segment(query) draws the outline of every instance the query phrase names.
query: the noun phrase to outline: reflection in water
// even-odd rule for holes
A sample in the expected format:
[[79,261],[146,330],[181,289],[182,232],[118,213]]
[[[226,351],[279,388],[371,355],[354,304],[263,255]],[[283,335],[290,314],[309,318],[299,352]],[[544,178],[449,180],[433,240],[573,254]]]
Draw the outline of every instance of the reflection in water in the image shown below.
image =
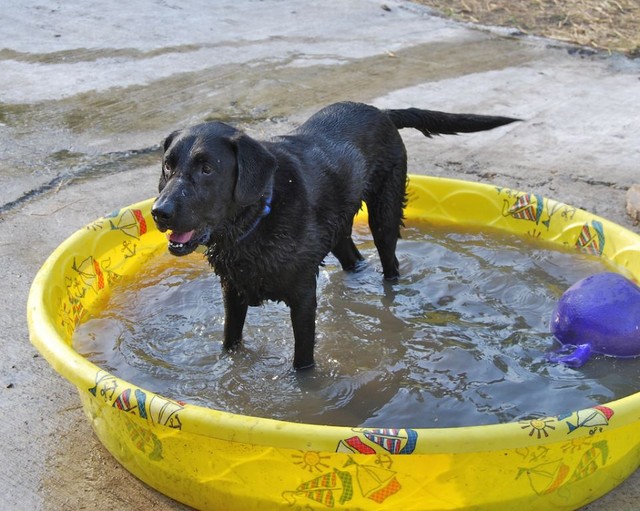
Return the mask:
[[379,263],[371,239],[361,227],[356,239],[369,264],[357,274],[344,273],[330,257],[319,274],[316,369],[304,372],[292,371],[293,338],[287,306],[271,303],[249,310],[243,347],[231,355],[222,350],[223,308],[218,282],[200,254],[178,259],[166,254],[153,260],[143,272],[116,288],[106,307],[81,326],[75,336],[75,347],[97,364],[131,383],[179,400],[234,412],[294,421],[337,425],[391,427],[444,427],[487,424],[555,414],[586,407],[635,392],[639,365],[635,361],[598,358],[579,370],[546,362],[545,355],[555,344],[548,331],[551,312],[562,292],[576,280],[604,269],[601,262],[579,254],[546,249],[514,237],[429,229],[428,234],[416,227],[405,229],[398,251],[402,275],[398,285],[384,282],[378,269]]

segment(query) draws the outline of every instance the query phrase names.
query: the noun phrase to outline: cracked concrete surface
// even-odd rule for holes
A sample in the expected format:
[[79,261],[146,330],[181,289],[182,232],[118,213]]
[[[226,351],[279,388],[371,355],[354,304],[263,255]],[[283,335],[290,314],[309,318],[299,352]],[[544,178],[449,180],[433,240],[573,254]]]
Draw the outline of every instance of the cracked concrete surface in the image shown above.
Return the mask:
[[[478,180],[538,193],[592,211],[638,232],[638,228],[625,211],[625,191],[640,178],[640,102],[638,98],[640,62],[617,55],[593,54],[542,39],[521,38],[506,31],[484,31],[431,16],[426,8],[404,1],[386,1],[388,11],[376,0],[330,0],[320,3],[297,0],[225,0],[213,3],[202,0],[141,0],[124,5],[73,0],[41,4],[17,2],[3,7],[0,29],[0,236],[1,288],[6,304],[2,310],[1,409],[8,425],[2,431],[0,478],[6,510],[72,510],[96,507],[116,510],[185,509],[127,474],[98,443],[82,413],[75,390],[53,371],[29,344],[25,310],[30,281],[48,254],[72,232],[102,215],[155,194],[160,140],[172,130],[201,120],[216,118],[235,123],[258,137],[284,133],[323,105],[346,99],[397,108],[406,106],[516,116],[524,121],[484,134],[427,139],[416,133],[403,133],[408,147],[411,172]],[[583,509],[590,511],[605,506],[622,511],[635,511],[640,496],[638,472],[610,494]]]

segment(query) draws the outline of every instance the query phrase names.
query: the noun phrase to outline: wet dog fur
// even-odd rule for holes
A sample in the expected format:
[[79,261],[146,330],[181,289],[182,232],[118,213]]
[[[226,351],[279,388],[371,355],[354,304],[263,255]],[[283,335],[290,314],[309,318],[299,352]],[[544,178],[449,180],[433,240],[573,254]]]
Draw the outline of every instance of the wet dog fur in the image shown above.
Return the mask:
[[369,224],[382,266],[384,278],[393,281],[400,275],[395,252],[402,224],[407,176],[407,154],[398,129],[415,128],[427,136],[487,130],[516,121],[512,118],[463,114],[453,114],[419,109],[381,110],[366,104],[343,102],[323,108],[290,134],[265,141],[255,140],[236,128],[220,122],[209,122],[174,132],[166,138],[158,196],[152,209],[153,218],[161,231],[169,231],[169,251],[178,256],[190,253],[200,245],[206,245],[206,256],[221,281],[225,309],[224,348],[231,350],[240,344],[248,307],[259,305],[265,300],[284,301],[290,308],[295,344],[293,366],[297,369],[312,367],[314,363],[316,300],[316,283],[319,267],[329,252],[333,253],[345,271],[356,271],[363,260],[351,237],[353,219],[364,200],[369,214]]

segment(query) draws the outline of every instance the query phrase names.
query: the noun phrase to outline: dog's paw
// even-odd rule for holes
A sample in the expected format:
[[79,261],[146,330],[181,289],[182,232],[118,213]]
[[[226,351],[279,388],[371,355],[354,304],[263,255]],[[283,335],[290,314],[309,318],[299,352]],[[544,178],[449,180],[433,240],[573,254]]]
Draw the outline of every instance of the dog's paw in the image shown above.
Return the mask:
[[399,274],[390,276],[385,275],[384,277],[384,281],[391,284],[396,284],[398,283],[400,278]]

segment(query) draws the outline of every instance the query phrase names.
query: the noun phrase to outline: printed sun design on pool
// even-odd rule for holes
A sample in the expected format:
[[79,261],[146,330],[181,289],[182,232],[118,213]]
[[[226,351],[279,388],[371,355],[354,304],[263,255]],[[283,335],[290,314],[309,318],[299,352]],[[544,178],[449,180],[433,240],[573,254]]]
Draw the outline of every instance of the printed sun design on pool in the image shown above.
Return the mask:
[[521,421],[521,428],[524,430],[529,430],[529,436],[532,437],[537,434],[537,439],[540,439],[544,436],[546,439],[549,435],[549,430],[556,430],[555,426],[551,424],[557,421],[553,418],[546,418],[544,419],[532,419],[528,421]]
[[323,461],[330,459],[330,456],[322,454],[316,451],[300,451],[300,455],[292,455],[292,458],[298,461],[294,461],[294,464],[300,466],[304,469],[312,473],[315,471],[320,472],[330,467]]

